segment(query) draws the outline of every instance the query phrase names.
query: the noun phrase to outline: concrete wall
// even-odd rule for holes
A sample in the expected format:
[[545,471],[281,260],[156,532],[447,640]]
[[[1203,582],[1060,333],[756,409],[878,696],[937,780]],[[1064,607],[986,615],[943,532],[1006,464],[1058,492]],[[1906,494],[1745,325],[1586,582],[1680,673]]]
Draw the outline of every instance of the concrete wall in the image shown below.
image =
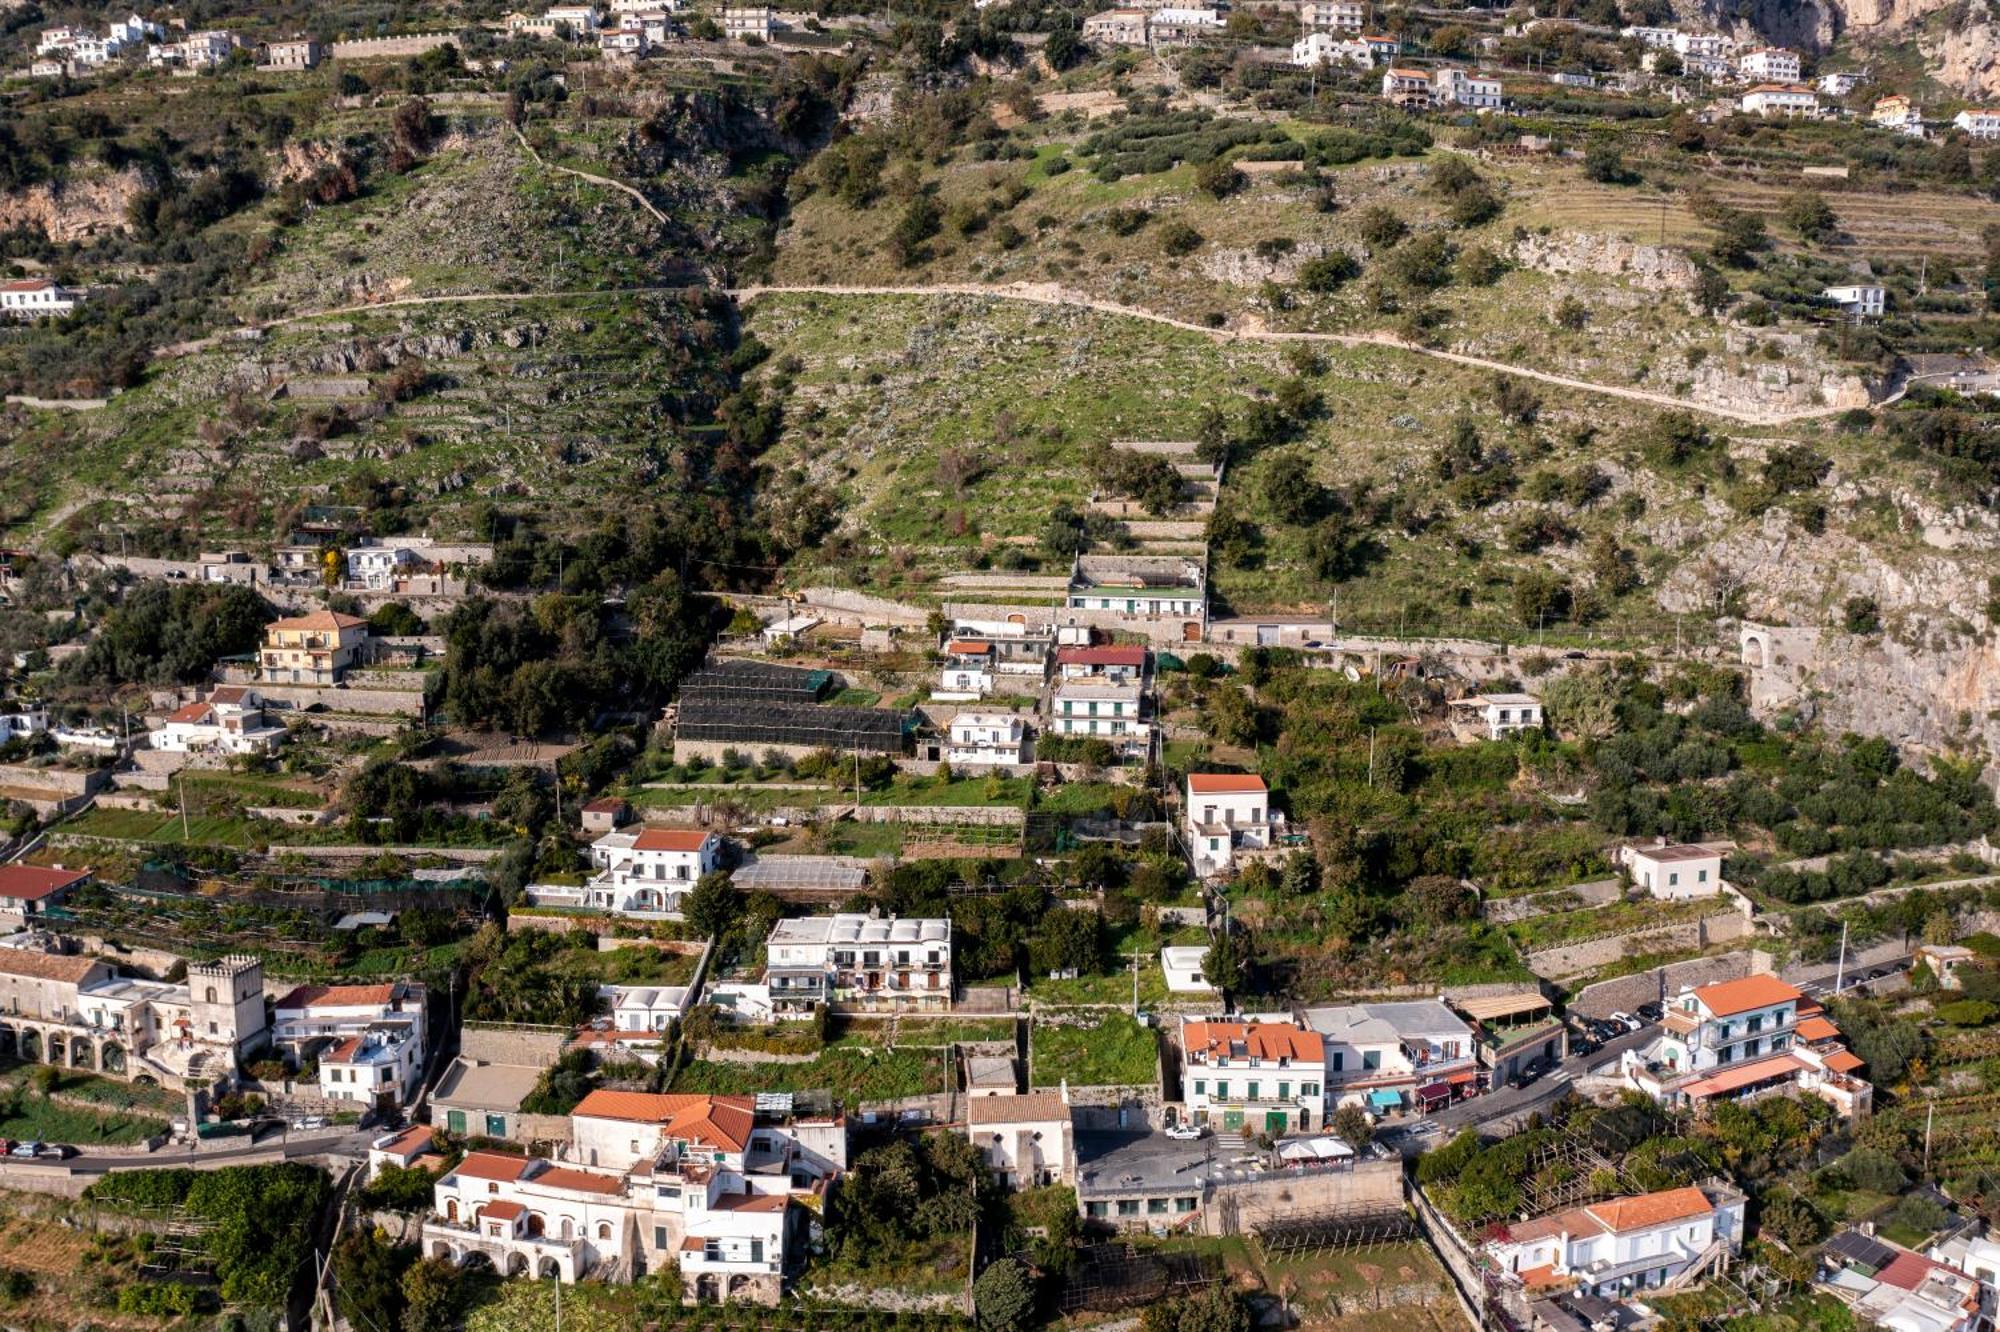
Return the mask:
[[1365,1159],[1346,1168],[1322,1171],[1274,1172],[1253,1180],[1215,1184],[1201,1216],[1203,1232],[1210,1235],[1234,1235],[1260,1223],[1296,1217],[1308,1217],[1338,1210],[1378,1208],[1386,1212],[1401,1211],[1405,1203],[1404,1179],[1401,1160]]
[[456,44],[459,39],[453,33],[428,33],[400,36],[334,41],[327,50],[333,59],[365,59],[403,57],[420,55],[447,44]]
[[302,710],[322,705],[330,711],[396,717],[419,715],[423,709],[423,693],[410,690],[377,690],[297,685],[257,684],[256,689],[270,703]]
[[494,1024],[466,1023],[461,1030],[460,1053],[467,1058],[484,1062],[541,1068],[553,1064],[568,1041],[568,1033],[559,1029],[540,1029]]
[[1608,879],[1574,885],[1563,889],[1527,895],[1492,899],[1485,902],[1483,915],[1489,922],[1504,923],[1530,919],[1554,912],[1608,904],[1620,900],[1624,891],[1623,880]]
[[1567,1005],[1568,1011],[1585,1017],[1605,1018],[1615,1011],[1631,1012],[1641,1004],[1663,1000],[1686,987],[1696,987],[1739,979],[1754,974],[1765,974],[1773,970],[1770,955],[1760,950],[1744,950],[1716,956],[1675,962],[1583,987]]
[[1706,947],[1753,936],[1755,925],[1734,911],[1528,952],[1524,960],[1532,972],[1546,979],[1557,980],[1584,975],[1633,955]]
[[108,769],[81,770],[8,764],[0,766],[0,786],[41,789],[67,796],[80,796],[92,794],[104,788],[110,777]]

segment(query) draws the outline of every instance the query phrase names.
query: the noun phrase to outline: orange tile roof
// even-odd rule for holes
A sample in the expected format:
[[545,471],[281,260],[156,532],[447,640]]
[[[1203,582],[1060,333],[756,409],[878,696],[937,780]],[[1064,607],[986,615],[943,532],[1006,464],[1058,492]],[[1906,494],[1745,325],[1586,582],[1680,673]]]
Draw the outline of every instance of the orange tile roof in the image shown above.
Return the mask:
[[1537,1289],[1548,1288],[1565,1284],[1568,1278],[1556,1272],[1553,1266],[1545,1264],[1536,1267],[1525,1269],[1518,1274],[1524,1285]]
[[1841,1038],[1842,1034],[1837,1026],[1827,1018],[1815,1016],[1799,1022],[1796,1028],[1797,1033],[1803,1040],[1816,1041]]
[[503,1182],[512,1182],[523,1178],[532,1162],[530,1158],[489,1151],[475,1151],[468,1154],[454,1170],[453,1174],[475,1179]]
[[1840,1050],[1823,1056],[1823,1061],[1830,1070],[1839,1073],[1853,1073],[1864,1067],[1865,1063],[1860,1057],[1846,1050]]
[[634,850],[649,851],[698,852],[712,834],[699,830],[648,828],[637,835],[633,845]]
[[0,865],[0,897],[17,901],[38,901],[88,878],[90,872],[17,864]]
[[1689,1097],[1702,1098],[1729,1093],[1761,1082],[1791,1075],[1806,1066],[1805,1061],[1795,1055],[1787,1053],[1768,1057],[1726,1069],[1682,1086],[1680,1090]]
[[102,965],[99,959],[76,955],[64,955],[36,952],[19,949],[0,949],[0,975],[9,975],[79,984],[89,978],[94,970]]
[[788,1198],[784,1195],[723,1194],[717,1197],[711,1205],[711,1210],[750,1212],[783,1212],[788,1205]]
[[335,1046],[324,1058],[324,1062],[338,1064],[350,1062],[362,1046],[362,1037],[348,1037]]
[[363,626],[369,623],[364,618],[323,610],[300,616],[275,620],[266,626],[267,630],[334,630]]
[[1198,794],[1223,794],[1264,792],[1268,789],[1263,779],[1253,774],[1195,773],[1188,776],[1189,791]]
[[206,720],[212,710],[210,704],[205,701],[197,701],[182,706],[169,715],[166,720],[168,724],[198,724]]
[[523,1204],[509,1200],[502,1200],[487,1204],[478,1210],[478,1216],[483,1219],[514,1220],[526,1213],[527,1209]]
[[748,1145],[754,1117],[754,1102],[748,1097],[662,1094],[599,1089],[591,1091],[573,1110],[571,1115],[661,1125],[664,1136],[699,1145],[743,1151]]
[[429,1149],[433,1139],[434,1129],[428,1125],[415,1125],[401,1133],[385,1147],[376,1149],[406,1157]]
[[1584,1209],[1616,1234],[1650,1228],[1687,1218],[1711,1213],[1714,1207],[1699,1188],[1685,1187],[1592,1204]]
[[1803,996],[1797,988],[1769,975],[1754,975],[1737,980],[1700,987],[1694,991],[1696,998],[1715,1016],[1729,1016],[1789,1002],[1796,1002]]
[[55,287],[54,283],[46,279],[19,279],[0,284],[0,290],[20,292],[37,291],[51,289]]
[[1282,1057],[1301,1062],[1320,1063],[1324,1061],[1324,1042],[1317,1033],[1286,1024],[1222,1022],[1190,1022],[1182,1026],[1182,1039],[1186,1053],[1191,1057],[1199,1053],[1207,1058],[1230,1057],[1232,1043],[1242,1041],[1249,1057],[1273,1059]]
[[395,986],[394,982],[370,985],[328,986],[307,985],[297,987],[275,1003],[274,1008],[280,1010],[323,1007],[378,1006],[389,1003],[394,997]]
[[565,1167],[553,1166],[534,1176],[532,1182],[537,1185],[610,1195],[623,1193],[623,1183],[616,1177]]
[[979,640],[954,640],[948,644],[946,651],[948,655],[980,655],[989,654],[994,650],[990,643]]

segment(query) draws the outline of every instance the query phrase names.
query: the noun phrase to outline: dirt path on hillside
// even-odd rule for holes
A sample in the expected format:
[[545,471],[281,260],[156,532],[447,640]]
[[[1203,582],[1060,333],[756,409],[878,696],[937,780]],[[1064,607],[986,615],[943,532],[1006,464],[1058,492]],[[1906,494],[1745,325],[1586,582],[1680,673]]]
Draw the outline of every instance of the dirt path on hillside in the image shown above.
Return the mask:
[[[1100,313],[1142,320],[1205,336],[1217,342],[1247,341],[1384,347],[1571,389],[1676,409],[1695,411],[1752,425],[1775,426],[1834,416],[1847,409],[1826,407],[1776,412],[1752,412],[1700,404],[1670,395],[1623,386],[1598,383],[1504,362],[1420,345],[1384,332],[1345,334],[1271,330],[1254,323],[1234,328],[1214,328],[1138,307],[1096,298],[1052,284],[1023,283],[1007,285],[950,283],[919,286],[773,285],[736,288],[729,293],[745,304],[763,295],[894,296],[922,297],[948,295],[982,296],[1050,306],[1082,308]],[[1903,396],[1900,387],[1876,406],[1887,406]]]

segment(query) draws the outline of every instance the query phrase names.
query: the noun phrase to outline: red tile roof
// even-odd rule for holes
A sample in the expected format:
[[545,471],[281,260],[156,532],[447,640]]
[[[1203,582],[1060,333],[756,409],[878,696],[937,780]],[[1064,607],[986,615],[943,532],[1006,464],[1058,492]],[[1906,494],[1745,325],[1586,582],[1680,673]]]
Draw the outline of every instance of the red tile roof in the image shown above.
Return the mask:
[[591,1117],[660,1125],[664,1136],[701,1146],[718,1147],[740,1152],[748,1146],[755,1111],[751,1097],[661,1094],[599,1089],[590,1092],[572,1111],[573,1117]]
[[712,834],[699,830],[648,828],[638,834],[633,844],[633,849],[647,851],[698,852]]
[[1914,1252],[1904,1251],[1898,1253],[1894,1259],[1875,1274],[1876,1281],[1907,1290],[1913,1291],[1925,1283],[1936,1265],[1930,1260]]
[[19,292],[38,291],[50,289],[56,285],[47,279],[19,279],[0,284],[0,290]]
[[167,724],[200,724],[208,719],[213,709],[207,701],[197,701],[182,706],[167,717]]
[[0,949],[0,974],[81,984],[101,965],[99,959],[77,955],[65,955],[35,952],[19,949]]
[[607,796],[594,799],[586,803],[583,807],[584,813],[616,813],[626,807],[627,803],[623,798],[614,796]]
[[342,1007],[380,1006],[391,1002],[395,995],[396,986],[394,982],[370,985],[328,986],[309,985],[297,987],[275,1003],[274,1009],[281,1010]]
[[1234,794],[1266,792],[1268,788],[1263,779],[1253,774],[1194,773],[1188,776],[1189,790],[1196,794]]
[[350,1062],[362,1047],[362,1038],[357,1036],[344,1039],[339,1043],[324,1057],[323,1062],[338,1064]]
[[405,1130],[386,1146],[376,1149],[405,1157],[413,1156],[429,1149],[433,1139],[434,1129],[428,1125],[415,1125]]
[[1816,1016],[1799,1021],[1796,1028],[1798,1036],[1809,1042],[1840,1038],[1842,1034],[1837,1026],[1831,1020]]
[[1646,1229],[1691,1217],[1706,1215],[1713,1211],[1713,1206],[1699,1188],[1685,1187],[1592,1204],[1584,1209],[1616,1234]]
[[711,1210],[751,1212],[782,1212],[787,1208],[789,1200],[785,1195],[724,1194],[717,1197],[711,1205]]
[[954,640],[948,643],[946,650],[947,655],[963,656],[991,654],[993,650],[992,645],[984,640]]
[[1838,1073],[1851,1074],[1864,1067],[1865,1063],[1860,1057],[1846,1050],[1839,1050],[1823,1056],[1823,1061],[1827,1068]]
[[617,1177],[559,1166],[553,1166],[534,1176],[532,1183],[539,1185],[608,1195],[623,1193],[623,1184]]
[[479,1209],[478,1214],[481,1219],[516,1220],[528,1210],[523,1204],[508,1199],[489,1203]]
[[529,1157],[487,1151],[475,1151],[468,1154],[454,1170],[454,1174],[473,1179],[501,1182],[513,1182],[522,1178],[532,1163]]
[[91,872],[17,864],[0,865],[0,898],[22,901],[39,901],[88,878]]
[[1324,1043],[1319,1034],[1290,1025],[1273,1023],[1192,1022],[1182,1025],[1182,1036],[1185,1052],[1191,1057],[1199,1054],[1209,1059],[1231,1056],[1231,1045],[1237,1041],[1244,1044],[1247,1056],[1265,1059],[1288,1058],[1297,1062],[1320,1063],[1324,1061]]
[[321,610],[301,616],[279,619],[266,626],[268,630],[335,630],[363,626],[369,623],[363,618],[331,611]]
[[1724,1017],[1790,1002],[1796,1003],[1803,996],[1797,988],[1770,975],[1754,975],[1737,980],[1700,987],[1694,991],[1696,998],[1716,1016]]
[[1682,1086],[1681,1090],[1690,1097],[1702,1098],[1729,1093],[1766,1081],[1790,1076],[1807,1065],[1796,1055],[1786,1053],[1734,1066]]

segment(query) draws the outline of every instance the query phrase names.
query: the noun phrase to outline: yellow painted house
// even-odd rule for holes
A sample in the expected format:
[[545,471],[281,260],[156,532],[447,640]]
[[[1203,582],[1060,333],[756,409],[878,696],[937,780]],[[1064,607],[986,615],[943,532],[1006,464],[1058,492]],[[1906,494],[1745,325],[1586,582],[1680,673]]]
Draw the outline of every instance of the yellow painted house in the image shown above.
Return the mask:
[[263,682],[329,685],[337,683],[344,671],[354,664],[367,637],[367,621],[359,617],[323,610],[296,617],[277,620],[268,625],[260,655],[260,677]]

